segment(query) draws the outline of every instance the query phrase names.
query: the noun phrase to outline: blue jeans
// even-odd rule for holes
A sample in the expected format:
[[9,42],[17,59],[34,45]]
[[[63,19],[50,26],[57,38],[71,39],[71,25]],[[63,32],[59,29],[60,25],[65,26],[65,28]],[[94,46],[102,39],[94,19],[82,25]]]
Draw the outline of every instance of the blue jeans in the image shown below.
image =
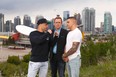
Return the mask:
[[77,56],[77,57],[73,59],[66,63],[67,67],[68,75],[68,77],[79,77],[79,74],[80,70],[81,62],[80,56]]
[[26,77],[36,77],[37,72],[39,71],[39,77],[47,77],[48,65],[48,61],[44,62],[34,62],[30,61],[29,63],[28,72],[28,76]]
[[51,72],[52,76],[50,77],[57,77],[57,73],[58,70],[58,74],[59,76],[58,77],[66,77],[65,76],[65,62],[60,60],[61,61],[55,60],[51,60],[50,63],[51,68]]

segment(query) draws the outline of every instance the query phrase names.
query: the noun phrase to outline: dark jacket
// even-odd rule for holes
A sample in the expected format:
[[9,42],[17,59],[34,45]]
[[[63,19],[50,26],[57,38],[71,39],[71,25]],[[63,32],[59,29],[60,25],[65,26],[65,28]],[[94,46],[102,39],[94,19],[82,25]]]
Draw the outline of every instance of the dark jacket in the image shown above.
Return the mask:
[[37,62],[43,62],[48,61],[49,47],[49,39],[50,35],[47,31],[47,33],[36,31],[32,31],[34,32],[31,32],[29,36],[32,48],[31,52],[33,52],[31,54],[30,61]]
[[57,41],[57,51],[56,55],[55,55],[57,60],[62,60],[62,55],[64,52],[66,43],[66,39],[68,32],[67,30],[61,28],[60,34],[59,37],[53,37],[54,31],[54,29],[51,37],[51,42],[50,55],[50,59],[52,60],[54,55],[53,50],[53,48]]

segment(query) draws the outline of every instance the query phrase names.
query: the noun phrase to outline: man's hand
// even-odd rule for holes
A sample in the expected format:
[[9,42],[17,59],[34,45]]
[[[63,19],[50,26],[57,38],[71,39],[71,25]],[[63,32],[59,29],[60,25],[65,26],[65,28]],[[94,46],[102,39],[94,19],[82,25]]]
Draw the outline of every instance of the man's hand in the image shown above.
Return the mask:
[[62,56],[64,58],[68,57],[65,52]]
[[62,56],[62,60],[63,58],[64,62],[68,62],[69,60],[67,56],[66,57],[66,53],[65,52]]
[[69,61],[68,57],[64,58],[63,57],[64,62],[68,62]]
[[52,30],[48,29],[47,31],[51,34],[52,34]]
[[56,30],[54,33],[54,36],[59,36],[59,34]]

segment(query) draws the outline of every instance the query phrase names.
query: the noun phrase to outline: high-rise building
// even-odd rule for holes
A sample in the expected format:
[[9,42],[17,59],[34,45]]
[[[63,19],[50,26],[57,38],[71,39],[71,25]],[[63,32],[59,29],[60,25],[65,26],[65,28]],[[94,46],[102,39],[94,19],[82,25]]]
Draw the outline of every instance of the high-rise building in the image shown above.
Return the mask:
[[103,33],[104,31],[104,22],[101,22],[100,25],[100,33]]
[[4,32],[5,28],[4,27],[4,14],[0,13],[0,32]]
[[35,28],[37,27],[37,21],[40,19],[45,18],[43,16],[40,15],[36,16],[35,23],[34,29]]
[[87,6],[82,12],[82,19],[83,31],[85,32],[94,34],[95,30],[95,10],[92,8],[89,9]]
[[54,17],[50,22],[49,20],[50,24],[48,24],[48,29],[54,29]]
[[45,18],[43,16],[40,15],[36,16],[35,23],[36,24],[38,23],[36,22],[40,19]]
[[13,27],[12,29],[13,24],[12,26],[12,21],[11,20],[7,20],[5,26],[5,31],[8,32],[12,32],[12,31]]
[[30,16],[26,15],[24,15],[23,24],[24,25],[31,27],[32,25],[31,24],[31,20]]
[[90,30],[93,34],[95,31],[95,10],[92,8],[90,8]]
[[63,14],[63,21],[65,21],[70,15],[69,11],[64,11]]
[[77,25],[81,25],[82,24],[81,17],[80,13],[76,14],[78,13],[75,13],[74,16],[75,17],[77,21]]
[[89,29],[90,23],[90,17],[89,8],[87,6],[82,12],[82,21],[83,27],[83,31],[86,32],[90,31],[90,27]]
[[113,24],[112,26],[112,32],[116,31],[115,30],[115,28]]
[[108,34],[106,33],[112,33],[112,16],[110,12],[105,12],[104,15],[104,33]]
[[116,33],[116,26],[114,26],[114,30]]
[[21,20],[19,16],[18,16],[14,18],[14,28],[13,29],[15,33],[16,31],[17,33],[16,28],[17,25],[21,25]]
[[81,17],[80,13],[77,14],[76,12],[74,15],[75,19],[76,17],[78,28],[82,31],[83,31],[83,27]]

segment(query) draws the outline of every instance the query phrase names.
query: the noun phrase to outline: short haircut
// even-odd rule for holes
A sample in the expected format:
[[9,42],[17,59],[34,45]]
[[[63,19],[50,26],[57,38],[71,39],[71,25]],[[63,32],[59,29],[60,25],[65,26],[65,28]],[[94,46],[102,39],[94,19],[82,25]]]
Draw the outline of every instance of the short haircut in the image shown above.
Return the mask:
[[62,18],[60,16],[56,16],[58,17],[54,18],[54,23],[56,19],[60,19],[62,23]]
[[76,18],[72,16],[73,17],[69,17],[66,19],[72,19],[76,20]]
[[76,18],[72,16],[73,17],[68,17],[67,20],[70,19],[74,20],[76,24],[78,23]]

